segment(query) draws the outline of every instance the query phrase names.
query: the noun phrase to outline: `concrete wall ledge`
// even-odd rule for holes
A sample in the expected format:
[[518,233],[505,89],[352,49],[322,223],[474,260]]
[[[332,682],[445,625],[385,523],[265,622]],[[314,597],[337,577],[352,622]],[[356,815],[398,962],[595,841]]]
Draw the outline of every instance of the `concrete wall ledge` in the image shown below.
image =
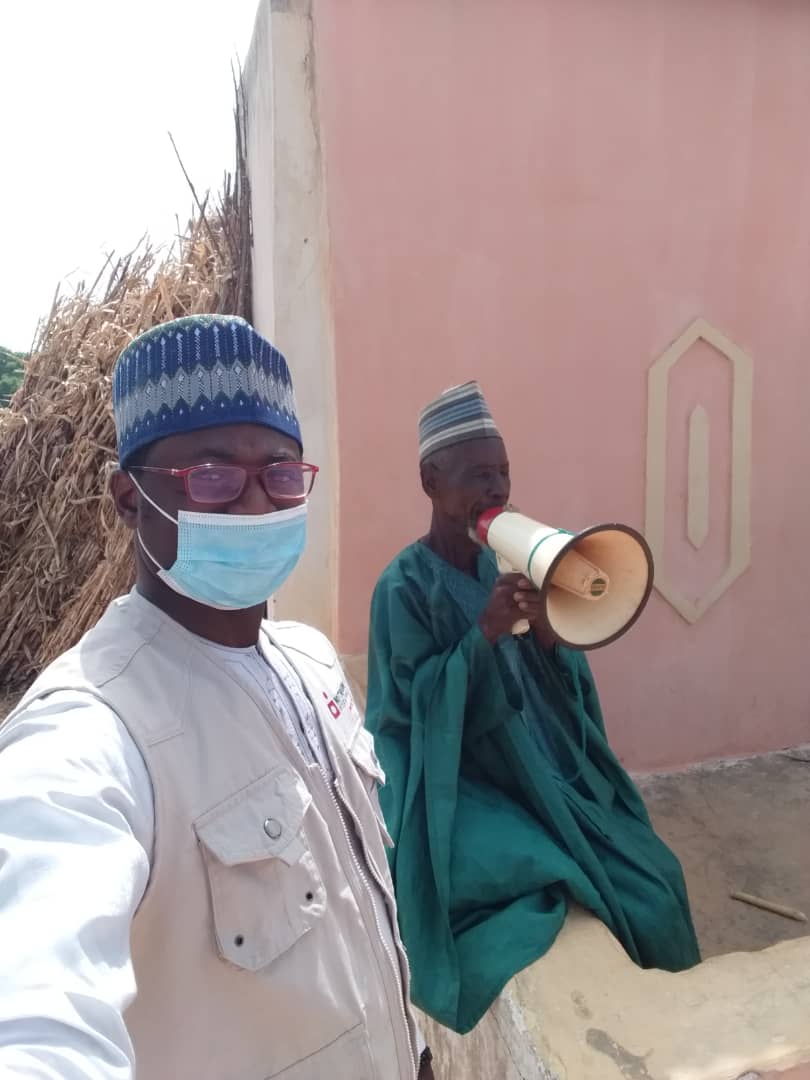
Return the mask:
[[467,1080],[768,1080],[810,1080],[810,938],[786,942],[756,953],[736,953],[710,959],[690,971],[675,974],[637,969],[604,925],[581,909],[572,910],[554,947],[545,957],[515,977],[475,1031],[462,1038],[424,1018],[424,1028],[437,1060],[437,1080],[462,1076]]

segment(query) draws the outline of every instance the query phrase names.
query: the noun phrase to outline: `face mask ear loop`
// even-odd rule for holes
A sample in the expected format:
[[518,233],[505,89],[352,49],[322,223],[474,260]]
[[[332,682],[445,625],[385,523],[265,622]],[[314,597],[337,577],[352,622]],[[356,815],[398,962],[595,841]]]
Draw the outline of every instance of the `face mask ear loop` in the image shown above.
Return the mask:
[[[130,471],[127,474],[139,493],[148,503],[168,520],[176,526],[179,523],[174,519],[161,507],[152,499],[147,495]],[[139,529],[136,529],[136,537],[141,548],[145,554],[159,571],[164,569],[148,549],[143,540]]]
[[136,530],[136,537],[141,548],[144,553],[159,571],[164,569],[151,553],[145,544],[140,533],[140,530]]
[[169,521],[177,527],[178,521],[172,517],[149,496],[146,493],[132,474],[128,472],[127,474],[141,496],[155,509]]

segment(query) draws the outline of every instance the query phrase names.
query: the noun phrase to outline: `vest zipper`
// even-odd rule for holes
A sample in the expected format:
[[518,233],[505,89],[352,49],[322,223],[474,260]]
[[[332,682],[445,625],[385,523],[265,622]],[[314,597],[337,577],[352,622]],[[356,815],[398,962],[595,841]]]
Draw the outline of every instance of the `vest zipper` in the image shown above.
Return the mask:
[[[378,939],[393,971],[400,1014],[406,1034],[409,1059],[414,1080],[418,1080],[418,1063],[416,1059],[410,1025],[405,1005],[405,989],[399,962],[392,956],[381,927],[376,903],[350,836],[343,810],[335,792],[340,776],[333,760],[328,733],[320,723],[334,777],[333,783],[319,761],[314,763],[322,778],[340,820],[350,858],[372,908]],[[309,700],[316,718],[320,722],[320,702],[316,703],[306,680],[295,663],[290,660],[285,649],[268,633],[268,638],[282,654],[299,676],[304,692]],[[363,846],[362,828],[352,813],[359,844]],[[384,899],[387,890],[372,871],[372,875],[379,886]],[[398,927],[392,922],[392,938],[396,946]],[[341,796],[345,799],[348,814],[350,805],[341,788]],[[293,743],[284,731],[282,737]],[[296,747],[299,754],[305,760],[300,748]],[[312,659],[307,654],[303,654],[308,659]]]

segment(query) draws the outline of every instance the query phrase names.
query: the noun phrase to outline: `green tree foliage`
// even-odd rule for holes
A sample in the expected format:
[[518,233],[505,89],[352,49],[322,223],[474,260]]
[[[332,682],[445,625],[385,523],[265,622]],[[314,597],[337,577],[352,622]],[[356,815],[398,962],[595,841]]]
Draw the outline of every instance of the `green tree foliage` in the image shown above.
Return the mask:
[[5,405],[22,381],[23,371],[23,362],[26,354],[17,353],[0,346],[0,406]]

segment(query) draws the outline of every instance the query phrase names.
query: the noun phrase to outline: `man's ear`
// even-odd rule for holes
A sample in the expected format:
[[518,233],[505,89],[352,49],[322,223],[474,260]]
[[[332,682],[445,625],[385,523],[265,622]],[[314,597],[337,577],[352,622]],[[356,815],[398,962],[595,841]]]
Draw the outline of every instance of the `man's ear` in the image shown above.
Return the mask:
[[437,493],[438,478],[439,470],[438,466],[434,461],[428,460],[420,464],[420,472],[421,484],[424,492],[429,498],[433,499]]
[[138,492],[129,474],[117,468],[110,477],[110,491],[117,513],[129,529],[136,530],[138,521]]

